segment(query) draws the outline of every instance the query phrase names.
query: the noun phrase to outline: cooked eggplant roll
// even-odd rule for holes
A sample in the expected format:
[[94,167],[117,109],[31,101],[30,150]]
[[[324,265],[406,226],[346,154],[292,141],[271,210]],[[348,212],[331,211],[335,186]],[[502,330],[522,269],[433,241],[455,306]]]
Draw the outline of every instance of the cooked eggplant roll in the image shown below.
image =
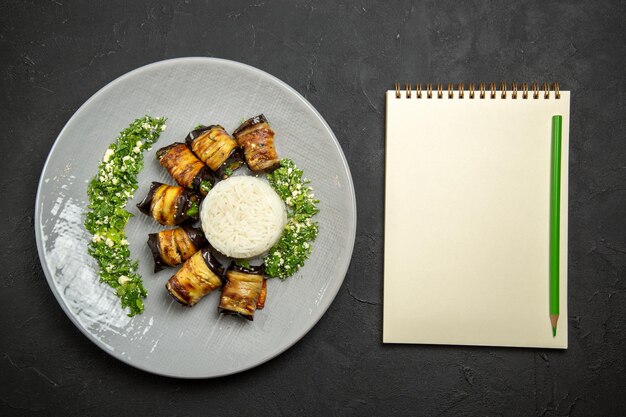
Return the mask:
[[262,114],[247,120],[235,130],[233,134],[239,145],[244,151],[244,156],[249,168],[254,172],[268,172],[273,170],[278,167],[280,161],[274,145],[274,132],[269,125],[264,115]]
[[[220,313],[238,315],[251,321],[253,320],[254,313],[257,308],[260,301],[265,279],[262,267],[254,267],[246,268],[234,265],[226,272],[226,283],[222,292],[219,307]],[[261,307],[263,306],[265,300],[262,300]]]
[[182,304],[190,307],[196,304],[201,298],[222,285],[223,271],[223,267],[210,252],[209,248],[205,248],[198,251],[186,261],[178,272],[170,278],[166,284],[166,289],[176,300]]
[[[198,158],[208,166],[213,171],[219,174],[220,170],[230,173],[241,166],[243,163],[239,149],[236,140],[226,132],[222,126],[218,125],[214,125],[206,127],[202,127],[190,132],[186,139],[187,143]],[[234,162],[240,161],[238,165]],[[226,164],[230,167],[225,168]]]
[[176,266],[182,263],[188,259],[200,249],[208,245],[208,243],[201,230],[188,226],[183,226],[172,229],[164,230],[158,233],[149,234],[147,243],[150,249],[154,259],[154,272],[158,272],[168,266]]
[[196,191],[205,196],[213,185],[215,181],[211,172],[207,166],[201,161],[196,156],[185,143],[175,143],[158,150],[156,156],[160,163],[169,173],[179,185]]
[[199,199],[197,195],[191,191],[180,186],[173,186],[164,184],[157,182],[152,182],[151,187],[146,197],[137,206],[141,212],[151,217],[159,223],[163,225],[176,225],[188,220],[197,220],[199,217]]

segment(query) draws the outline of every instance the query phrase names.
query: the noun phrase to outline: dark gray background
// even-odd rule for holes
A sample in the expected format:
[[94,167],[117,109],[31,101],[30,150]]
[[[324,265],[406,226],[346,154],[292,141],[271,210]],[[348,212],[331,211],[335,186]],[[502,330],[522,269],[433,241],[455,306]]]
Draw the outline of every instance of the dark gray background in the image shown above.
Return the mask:
[[[92,415],[361,415],[616,416],[626,414],[626,178],[625,107],[626,1],[519,1],[337,2],[333,1],[255,2],[108,2],[55,0],[51,1],[3,1],[0,5],[0,63],[1,191],[0,368],[0,414]],[[313,330],[290,350],[264,365],[241,374],[214,380],[185,381],[153,376],[119,362],[91,343],[72,325],[54,299],[41,270],[34,242],[33,219],[37,181],[48,152],[61,128],[80,105],[105,84],[132,69],[162,59],[184,56],[214,56],[248,63],[272,74],[293,86],[315,106],[333,128],[351,165],[358,201],[358,233],[353,260],[342,289],[326,315]],[[419,82],[559,81],[564,89],[573,89],[570,160],[569,299],[570,348],[566,351],[432,346],[386,346],[381,344],[385,92],[396,80]]]

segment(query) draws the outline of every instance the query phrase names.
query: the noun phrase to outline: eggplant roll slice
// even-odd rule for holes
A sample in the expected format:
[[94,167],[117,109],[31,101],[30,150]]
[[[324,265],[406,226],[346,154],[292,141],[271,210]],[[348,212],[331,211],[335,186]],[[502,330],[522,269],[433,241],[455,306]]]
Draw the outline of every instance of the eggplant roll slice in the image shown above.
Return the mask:
[[[217,125],[213,125],[206,127],[202,127],[190,132],[186,139],[187,143],[195,155],[213,171],[219,174],[220,169],[224,169],[225,164],[230,164],[229,170],[233,170],[239,168],[243,163],[236,140],[224,130],[223,126]],[[234,164],[237,160],[240,161],[239,165]]]
[[248,320],[252,321],[260,300],[262,309],[265,300],[261,298],[265,280],[262,267],[254,267],[246,268],[234,265],[226,272],[226,283],[222,291],[219,307],[220,313],[238,315]]
[[211,172],[207,166],[201,161],[196,156],[185,143],[175,143],[158,150],[156,154],[160,164],[165,168],[178,184],[186,188],[192,189],[205,196],[213,185],[215,181]]
[[208,247],[198,251],[186,261],[178,272],[170,278],[166,284],[166,289],[176,300],[182,304],[190,307],[194,305],[203,297],[212,291],[222,286],[223,272],[223,267],[211,253]]
[[147,195],[142,202],[136,205],[140,211],[151,217],[159,223],[163,225],[177,225],[188,220],[197,220],[199,217],[199,199],[197,195],[191,191],[180,186],[173,186],[164,184],[157,182],[153,182]]
[[150,249],[154,259],[154,272],[157,272],[169,266],[173,267],[182,263],[188,259],[200,249],[208,245],[206,238],[201,230],[188,226],[183,226],[172,229],[164,230],[158,233],[149,234],[147,243]]
[[261,114],[245,121],[241,126],[237,128],[233,134],[239,145],[244,151],[244,156],[249,168],[254,172],[268,172],[273,170],[278,167],[280,161],[274,145],[274,132],[269,125],[265,116]]

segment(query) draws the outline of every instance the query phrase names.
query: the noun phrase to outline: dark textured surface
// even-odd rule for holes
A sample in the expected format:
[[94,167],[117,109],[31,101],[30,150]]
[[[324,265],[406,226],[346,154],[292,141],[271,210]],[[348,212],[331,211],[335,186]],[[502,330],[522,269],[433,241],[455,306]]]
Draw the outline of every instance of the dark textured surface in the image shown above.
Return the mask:
[[[186,1],[136,2],[72,2],[60,0],[47,2],[12,1],[0,3],[0,118],[3,150],[0,159],[3,225],[0,232],[2,273],[0,283],[0,415],[166,415],[359,415],[626,416],[626,176],[625,107],[626,5],[625,1],[397,2],[225,2],[221,5]],[[351,165],[358,201],[358,233],[352,265],[342,288],[327,314],[305,338],[278,358],[245,373],[215,380],[185,381],[153,376],[120,363],[91,343],[72,325],[54,299],[41,270],[34,242],[33,219],[37,181],[47,154],[59,131],[79,106],[105,84],[132,69],[151,62],[179,56],[215,56],[247,63],[277,76],[297,89],[322,113],[335,132]],[[560,81],[564,89],[573,89],[571,119],[569,267],[570,347],[568,351],[382,345],[382,253],[383,243],[384,93],[396,80],[421,82],[478,81]]]

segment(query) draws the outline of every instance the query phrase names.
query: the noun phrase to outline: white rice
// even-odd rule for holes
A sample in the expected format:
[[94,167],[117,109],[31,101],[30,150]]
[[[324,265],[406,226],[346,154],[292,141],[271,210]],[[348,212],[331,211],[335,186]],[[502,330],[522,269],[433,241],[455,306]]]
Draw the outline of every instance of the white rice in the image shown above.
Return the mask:
[[236,176],[220,182],[210,191],[202,203],[201,216],[202,227],[206,237],[213,247],[223,254],[232,258],[243,259],[251,258],[262,254],[267,251],[279,240],[287,220],[285,205],[278,195],[267,182],[256,177],[244,176]]

